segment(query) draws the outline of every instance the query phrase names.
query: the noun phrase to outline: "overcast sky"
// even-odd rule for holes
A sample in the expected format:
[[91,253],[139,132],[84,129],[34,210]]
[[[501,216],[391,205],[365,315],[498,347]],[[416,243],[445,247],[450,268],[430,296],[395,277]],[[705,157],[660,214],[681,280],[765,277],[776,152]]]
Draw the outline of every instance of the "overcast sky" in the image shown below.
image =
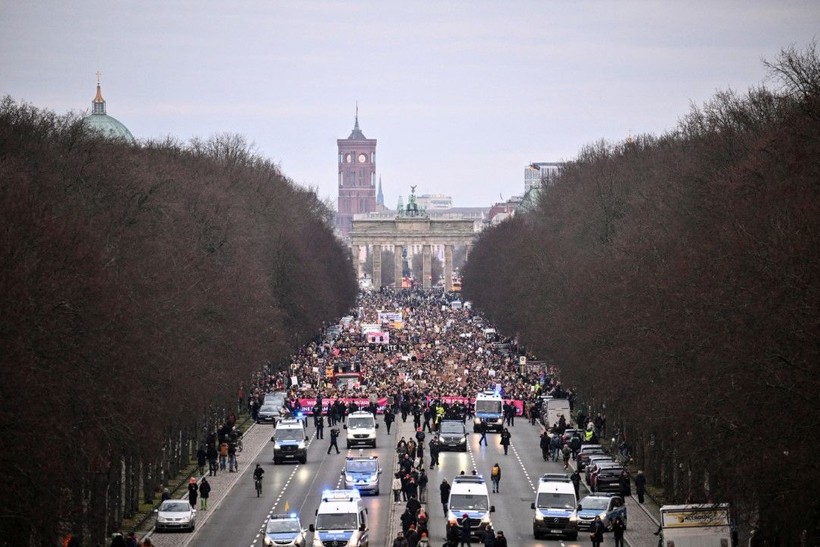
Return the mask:
[[350,135],[358,101],[360,126],[366,137],[377,139],[377,175],[382,178],[386,205],[394,208],[399,194],[407,200],[410,185],[418,185],[417,192],[451,194],[456,206],[485,206],[523,192],[523,169],[529,162],[571,160],[584,145],[602,139],[620,141],[632,134],[669,131],[689,108],[728,88],[743,91],[764,81],[763,59],[773,59],[786,45],[806,46],[820,30],[820,1],[753,0],[583,1],[360,1],[90,1],[0,0],[0,94],[60,112],[90,110],[99,69],[108,113],[123,122],[138,139],[207,137],[222,132],[243,134],[259,154],[279,164],[287,176],[337,202],[337,139]]

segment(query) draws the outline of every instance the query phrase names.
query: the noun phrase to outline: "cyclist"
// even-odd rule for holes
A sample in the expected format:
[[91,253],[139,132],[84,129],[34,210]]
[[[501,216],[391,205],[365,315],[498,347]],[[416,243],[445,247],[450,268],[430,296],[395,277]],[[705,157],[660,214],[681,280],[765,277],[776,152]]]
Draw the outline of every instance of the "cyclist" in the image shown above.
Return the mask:
[[257,463],[253,474],[255,485],[257,492],[257,496],[261,495],[262,487],[262,478],[265,472],[261,465]]

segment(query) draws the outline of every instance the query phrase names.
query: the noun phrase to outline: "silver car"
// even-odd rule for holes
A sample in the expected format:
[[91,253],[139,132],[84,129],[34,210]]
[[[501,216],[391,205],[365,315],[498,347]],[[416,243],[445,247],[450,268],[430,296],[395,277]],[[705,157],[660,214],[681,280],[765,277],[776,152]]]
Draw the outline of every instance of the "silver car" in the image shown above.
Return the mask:
[[284,547],[304,547],[306,544],[306,529],[302,528],[300,520],[297,515],[279,514],[272,514],[267,521],[265,532],[265,536],[263,542],[265,547],[281,546]]
[[193,531],[195,526],[195,516],[196,512],[191,506],[188,500],[181,499],[165,500],[156,511],[157,517],[155,527],[157,531],[178,530],[184,530]]

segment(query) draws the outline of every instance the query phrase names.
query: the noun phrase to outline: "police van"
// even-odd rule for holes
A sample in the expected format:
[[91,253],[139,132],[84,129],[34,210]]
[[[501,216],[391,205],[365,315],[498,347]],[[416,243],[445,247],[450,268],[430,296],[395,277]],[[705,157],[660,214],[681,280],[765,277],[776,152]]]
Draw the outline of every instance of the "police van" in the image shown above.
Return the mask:
[[474,405],[474,418],[473,431],[478,433],[480,424],[482,421],[486,423],[488,431],[494,430],[500,432],[503,430],[504,421],[503,416],[503,400],[500,395],[492,391],[483,391],[477,393]]
[[323,547],[330,544],[336,547],[369,547],[369,534],[367,514],[367,510],[362,501],[358,490],[350,489],[348,490],[328,490],[323,492],[321,502],[316,512],[316,519],[315,524],[310,524],[309,530],[314,533],[313,542],[313,547]]
[[465,518],[470,523],[471,537],[480,541],[486,529],[492,526],[490,514],[495,511],[495,506],[490,504],[489,495],[486,483],[483,477],[478,475],[462,475],[453,479],[448,502],[448,511],[447,518],[449,522],[455,520],[462,527]]
[[563,536],[576,541],[578,534],[579,519],[577,513],[577,500],[573,484],[568,475],[559,473],[546,473],[539,480],[535,500],[530,507],[535,511],[533,523],[533,534],[536,540],[541,536],[555,535]]
[[346,432],[346,447],[350,448],[355,445],[369,445],[375,449],[377,444],[376,437],[376,432],[378,425],[373,414],[368,411],[357,411],[348,415],[347,424],[343,425]]
[[344,478],[344,484],[346,489],[355,489],[362,493],[371,493],[375,495],[379,495],[379,478],[382,471],[379,465],[378,459],[374,456],[358,456],[356,457],[348,456],[345,462],[345,466],[342,475]]
[[297,461],[304,464],[307,460],[307,444],[308,438],[305,433],[304,425],[302,421],[297,419],[287,419],[278,421],[271,440],[274,444],[273,449],[273,458],[274,464],[286,461]]

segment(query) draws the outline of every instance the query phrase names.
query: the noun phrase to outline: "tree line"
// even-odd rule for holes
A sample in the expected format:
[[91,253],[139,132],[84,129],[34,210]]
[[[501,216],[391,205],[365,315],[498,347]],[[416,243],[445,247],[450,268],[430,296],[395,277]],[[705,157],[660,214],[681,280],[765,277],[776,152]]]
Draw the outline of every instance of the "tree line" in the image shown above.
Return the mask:
[[91,134],[76,114],[60,115],[5,97],[0,104],[0,285],[3,301],[0,328],[2,366],[0,424],[4,439],[0,459],[5,485],[0,491],[0,538],[7,545],[51,545],[67,530],[97,545],[137,510],[140,501],[150,501],[165,479],[187,463],[197,443],[236,402],[239,379],[248,379],[267,362],[277,365],[320,330],[322,320],[341,316],[355,301],[357,284],[349,252],[332,232],[332,213],[311,190],[297,186],[269,161],[259,157],[241,136],[225,134],[183,144],[172,139],[132,145]]
[[464,269],[463,292],[505,331],[514,334],[537,356],[559,364],[563,380],[624,432],[650,482],[662,487],[666,502],[732,502],[743,526],[757,526],[769,545],[813,545],[820,542],[820,501],[808,479],[818,476],[817,409],[820,320],[820,64],[813,44],[804,49],[786,48],[774,62],[765,62],[772,85],[756,87],[743,94],[725,90],[681,117],[675,129],[661,136],[644,135],[618,143],[598,142],[585,147],[540,194],[533,209],[481,234]]

